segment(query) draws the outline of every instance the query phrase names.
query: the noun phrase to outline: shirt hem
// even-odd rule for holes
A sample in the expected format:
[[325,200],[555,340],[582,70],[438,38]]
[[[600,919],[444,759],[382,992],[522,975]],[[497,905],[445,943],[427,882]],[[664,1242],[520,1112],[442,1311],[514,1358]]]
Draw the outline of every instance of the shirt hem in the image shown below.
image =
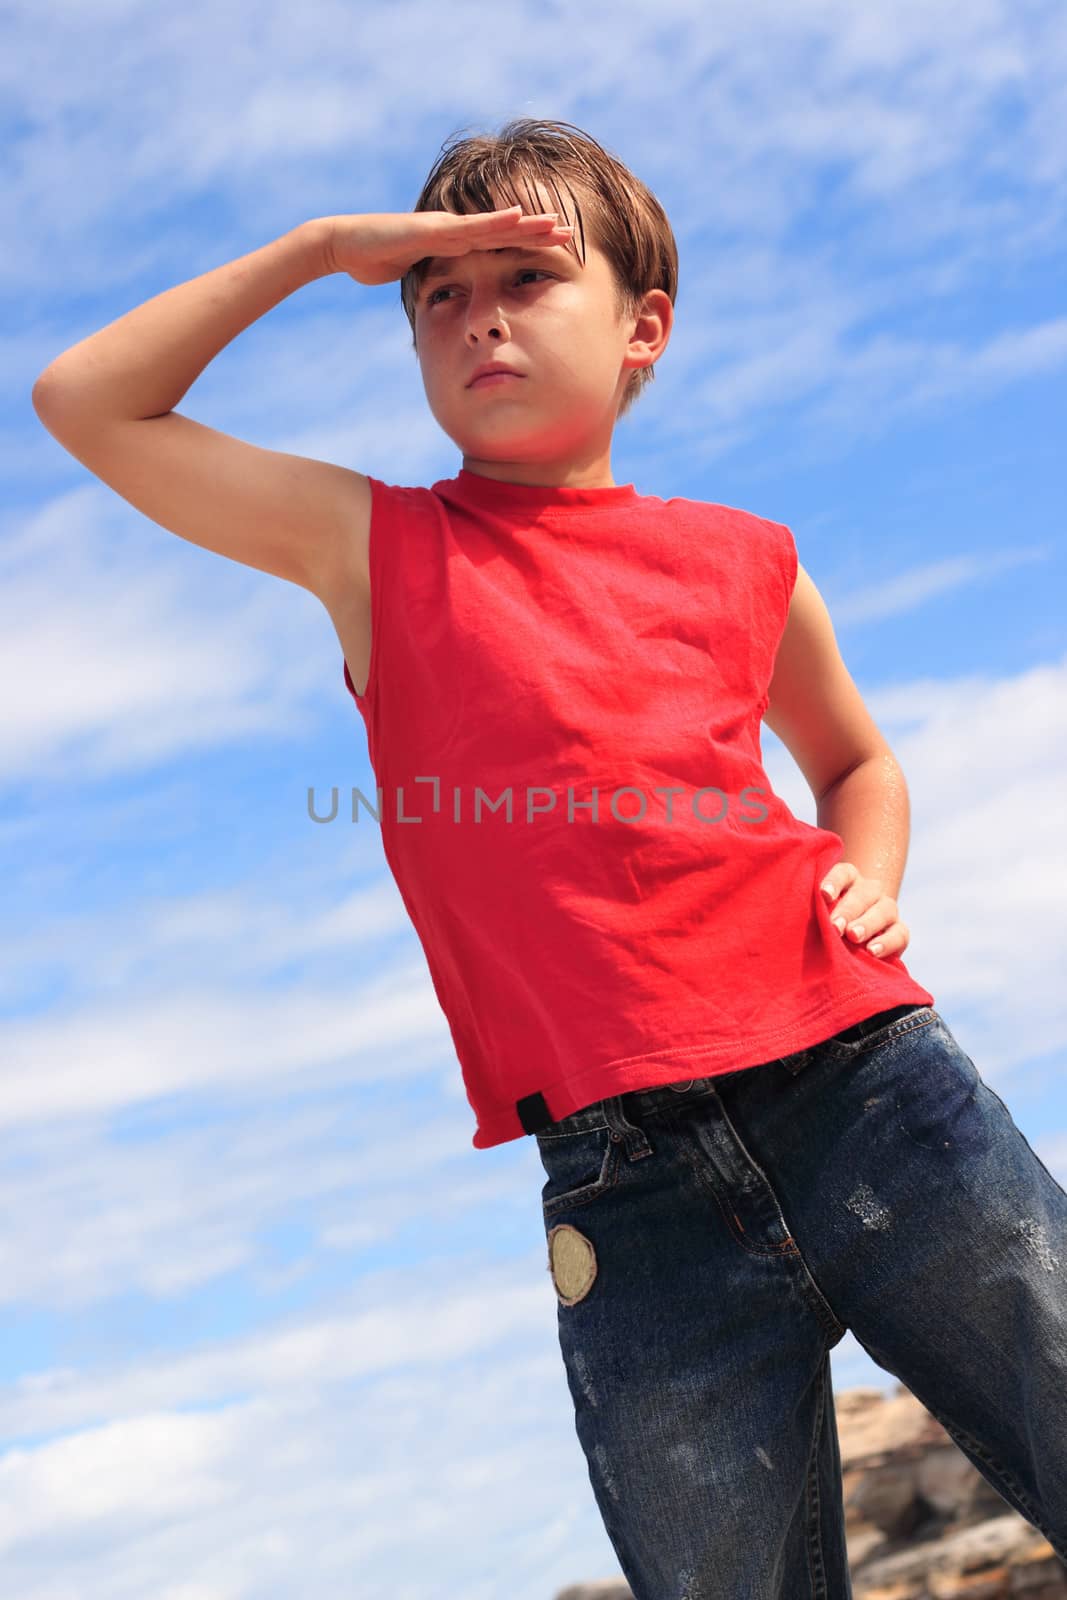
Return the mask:
[[[795,1022],[750,1036],[741,1044],[719,1040],[666,1047],[634,1056],[616,1058],[577,1074],[537,1086],[556,1121],[600,1099],[665,1084],[687,1075],[677,1071],[679,1063],[701,1065],[705,1070],[688,1074],[693,1077],[717,1076],[758,1066],[814,1045],[882,1009],[907,1003],[934,1006],[934,996],[914,980],[909,978],[895,995],[872,995],[869,990],[856,989],[843,996],[837,995]],[[473,1140],[474,1148],[487,1148],[525,1135],[514,1104],[478,1125]],[[834,1020],[829,1033],[819,1030],[819,1024],[829,1016]],[[647,1069],[662,1066],[662,1072],[651,1078]],[[738,1063],[739,1048],[744,1050],[745,1060]]]

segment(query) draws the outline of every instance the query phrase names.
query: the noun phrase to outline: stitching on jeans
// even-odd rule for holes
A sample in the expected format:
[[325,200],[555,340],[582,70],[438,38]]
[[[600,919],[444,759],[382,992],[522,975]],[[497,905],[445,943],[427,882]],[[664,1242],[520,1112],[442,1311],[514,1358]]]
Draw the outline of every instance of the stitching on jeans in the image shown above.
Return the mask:
[[[732,1237],[753,1257],[766,1258],[799,1255],[799,1250],[791,1236],[778,1245],[757,1248],[749,1244],[743,1234],[738,1232],[737,1218],[729,1209],[716,1187],[707,1180],[699,1162],[695,1158],[688,1146],[688,1142],[684,1137],[679,1139],[678,1145],[683,1157],[700,1184],[717,1203]],[[667,1121],[680,1131],[684,1128],[684,1107],[681,1115],[665,1108],[664,1113]],[[760,1174],[762,1181],[768,1181]]]
[[861,1054],[892,1042],[918,1027],[924,1026],[939,1019],[931,1008],[921,1008],[932,1013],[924,1018],[917,1012],[907,1015],[890,1024],[883,1024],[882,1028],[866,1038],[842,1040],[834,1036],[777,1059],[774,1064],[779,1065],[795,1080],[822,1051],[831,1062],[839,1064],[851,1062]]
[[819,1445],[826,1421],[826,1373],[824,1360],[819,1382],[819,1401],[814,1431],[808,1459],[808,1496],[809,1520],[805,1540],[806,1551],[812,1586],[813,1600],[826,1600],[827,1595],[825,1567],[820,1541],[821,1525],[821,1512],[818,1481],[818,1459]]
[[543,1216],[545,1221],[568,1209],[592,1203],[618,1184],[621,1164],[620,1155],[622,1146],[609,1140],[598,1177],[586,1184],[542,1202]]
[[[559,1139],[580,1136],[590,1132],[606,1131],[608,1127],[606,1120],[587,1126],[565,1128],[557,1125],[557,1131],[545,1130],[538,1130],[536,1137],[540,1139]],[[560,1119],[562,1123],[565,1119]]]
[[776,1193],[767,1175],[750,1154],[733,1125],[723,1113],[726,1122],[741,1152],[773,1200],[780,1219],[787,1232],[787,1238],[777,1246],[756,1248],[746,1243],[733,1225],[739,1221],[727,1207],[715,1187],[706,1179],[701,1165],[694,1157],[685,1134],[686,1108],[666,1112],[666,1119],[681,1136],[676,1143],[701,1186],[713,1195],[726,1222],[731,1235],[751,1256],[767,1258],[790,1256],[796,1259],[803,1273],[809,1302],[813,1302],[814,1311],[823,1330],[837,1344],[848,1330],[838,1317],[817,1282],[797,1242],[788,1232],[788,1226]]
[[824,1042],[830,1049],[849,1059],[897,1039],[920,1028],[932,1025],[936,1020],[936,1014],[927,1007],[927,1015],[918,1012],[900,1019],[888,1027],[885,1032],[877,1032],[867,1038],[853,1041],[841,1041],[832,1037]]

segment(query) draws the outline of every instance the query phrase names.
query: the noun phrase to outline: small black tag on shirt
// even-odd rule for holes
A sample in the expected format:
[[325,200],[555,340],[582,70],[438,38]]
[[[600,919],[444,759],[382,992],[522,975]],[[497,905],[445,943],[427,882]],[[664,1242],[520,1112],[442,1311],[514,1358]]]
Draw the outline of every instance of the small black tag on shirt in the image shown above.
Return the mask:
[[554,1120],[549,1112],[545,1101],[540,1091],[516,1101],[516,1110],[526,1134],[534,1134],[550,1126]]

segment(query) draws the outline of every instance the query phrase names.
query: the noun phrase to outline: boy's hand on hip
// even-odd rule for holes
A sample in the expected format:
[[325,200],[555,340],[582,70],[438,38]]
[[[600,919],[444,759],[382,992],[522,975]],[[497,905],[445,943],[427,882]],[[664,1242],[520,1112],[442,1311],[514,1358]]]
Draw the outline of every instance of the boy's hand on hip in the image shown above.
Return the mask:
[[910,930],[899,918],[897,901],[885,892],[880,880],[862,876],[855,865],[841,860],[825,876],[818,892],[829,911],[835,927],[850,943],[861,944],[878,958],[899,954],[909,945]]

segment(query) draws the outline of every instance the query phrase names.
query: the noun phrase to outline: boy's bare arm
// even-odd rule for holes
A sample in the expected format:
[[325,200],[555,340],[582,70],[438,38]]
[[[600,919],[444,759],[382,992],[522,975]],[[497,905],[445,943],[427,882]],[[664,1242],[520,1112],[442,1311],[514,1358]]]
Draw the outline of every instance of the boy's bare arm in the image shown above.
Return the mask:
[[817,801],[860,762],[888,751],[886,741],[872,718],[841,655],[827,606],[807,571],[799,564],[785,628],[775,658],[768,703],[762,719],[789,749]]
[[140,420],[164,415],[174,409],[211,360],[239,334],[298,289],[331,271],[327,252],[332,218],[307,221],[271,243],[151,298],[56,357],[37,379],[32,395],[38,413],[56,421]]
[[551,217],[519,215],[516,209],[460,216],[445,212],[343,215],[306,221],[270,244],[157,295],[58,355],[38,377],[32,396],[37,417],[65,449],[147,517],[192,543],[304,586],[321,597],[352,655],[365,654],[369,624],[370,485],[365,474],[331,463],[260,448],[196,422],[173,409],[206,366],[238,334],[301,286],[330,273],[345,272],[358,283],[381,284],[394,280],[426,255],[462,254],[472,249],[556,241]]
[[190,542],[325,595],[326,588],[349,594],[356,604],[365,585],[371,490],[364,475],[338,465],[262,448],[196,422],[173,409],[213,357],[240,333],[296,289],[334,270],[329,254],[333,218],[307,221],[268,245],[159,294],[57,356],[38,378],[31,398],[40,421],[68,452],[147,517]]
[[296,289],[335,270],[330,260],[331,218],[319,218],[297,227],[268,245],[155,296],[56,357],[34,383],[34,410],[50,434],[97,477],[153,521],[197,545],[322,594],[327,581],[358,605],[358,593],[366,584],[366,535],[370,529],[370,487],[364,475],[332,463],[260,448],[172,410],[220,349]]

